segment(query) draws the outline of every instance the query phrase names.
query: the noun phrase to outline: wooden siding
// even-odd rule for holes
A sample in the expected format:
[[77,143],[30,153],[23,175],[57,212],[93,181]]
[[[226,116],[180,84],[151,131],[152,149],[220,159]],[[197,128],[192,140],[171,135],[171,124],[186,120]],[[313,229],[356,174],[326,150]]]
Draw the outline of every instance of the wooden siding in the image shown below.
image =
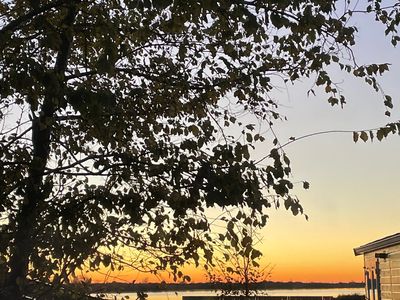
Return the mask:
[[[371,300],[378,300],[377,292],[378,288],[377,284],[380,282],[381,300],[400,300],[400,245],[396,245],[370,253],[364,254],[364,261],[365,271],[368,272],[369,282],[366,282],[366,296]],[[375,257],[375,253],[388,253],[387,259],[379,258],[379,281],[377,280],[373,281],[372,278],[377,278],[377,260]]]

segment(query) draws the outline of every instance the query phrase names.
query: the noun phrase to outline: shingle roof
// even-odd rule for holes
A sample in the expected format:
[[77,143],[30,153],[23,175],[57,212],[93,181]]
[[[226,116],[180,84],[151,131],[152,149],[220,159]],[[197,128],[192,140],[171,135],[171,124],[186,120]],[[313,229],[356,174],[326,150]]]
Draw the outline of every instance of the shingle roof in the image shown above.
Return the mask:
[[353,249],[355,255],[360,255],[362,254],[371,252],[391,246],[395,245],[400,244],[400,233],[396,233],[396,234],[391,235],[371,242],[361,246]]

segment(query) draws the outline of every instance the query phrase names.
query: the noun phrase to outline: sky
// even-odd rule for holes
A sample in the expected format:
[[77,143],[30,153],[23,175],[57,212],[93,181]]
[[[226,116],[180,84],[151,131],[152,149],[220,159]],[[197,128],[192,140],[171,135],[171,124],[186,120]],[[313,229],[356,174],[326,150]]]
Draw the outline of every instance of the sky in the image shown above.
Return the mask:
[[[264,261],[274,266],[270,280],[281,281],[320,281],[329,282],[352,281],[363,281],[363,257],[354,257],[353,248],[369,242],[400,231],[400,219],[398,215],[400,208],[400,191],[398,183],[400,160],[400,137],[394,134],[381,142],[354,143],[351,133],[333,133],[313,137],[295,142],[284,149],[291,159],[293,174],[293,181],[308,180],[311,185],[309,190],[298,189],[295,193],[300,199],[306,213],[309,217],[308,221],[301,217],[295,217],[283,209],[271,212],[269,225],[263,230],[263,243]],[[357,37],[358,43],[355,53],[360,63],[385,62],[392,63],[391,72],[381,78],[380,83],[385,93],[393,96],[395,106],[389,119],[384,114],[385,110],[381,96],[360,81],[338,73],[337,78],[346,94],[348,103],[343,108],[337,107],[332,108],[324,99],[322,94],[312,97],[307,97],[304,92],[309,85],[308,81],[298,86],[290,87],[281,94],[283,110],[289,120],[274,128],[283,141],[291,136],[298,137],[311,133],[329,130],[359,130],[375,128],[400,119],[400,90],[398,85],[400,76],[400,49],[391,47],[389,40],[384,38],[382,28],[367,18],[358,18],[353,21],[360,29]]]
[[[400,189],[398,184],[400,160],[400,136],[391,135],[381,142],[353,143],[352,133],[332,133],[312,137],[295,142],[284,148],[290,158],[293,172],[291,179],[295,182],[305,180],[311,183],[310,189],[295,188],[294,192],[300,199],[306,213],[309,217],[308,221],[302,216],[294,216],[283,208],[270,210],[268,224],[262,231],[263,240],[260,248],[264,254],[262,261],[264,265],[269,264],[272,268],[270,280],[278,281],[329,282],[363,281],[363,257],[354,257],[353,248],[369,242],[400,231],[400,219],[398,215],[400,208]],[[313,82],[307,80],[294,86],[284,87],[274,95],[281,105],[280,111],[287,117],[287,121],[276,124],[274,128],[281,141],[285,142],[290,138],[327,130],[359,130],[375,128],[400,119],[400,91],[399,87],[400,69],[400,49],[392,47],[388,38],[384,38],[383,29],[368,18],[353,18],[354,25],[359,26],[355,51],[359,64],[376,62],[392,64],[390,73],[383,76],[379,81],[386,94],[392,95],[395,107],[390,118],[386,117],[382,97],[361,81],[339,72],[335,73],[335,77],[345,92],[348,102],[343,108],[330,106],[323,93],[308,98],[306,92]],[[121,274],[116,275],[129,281],[133,279],[155,281],[147,275]],[[204,281],[204,273],[190,268],[186,269],[194,281]],[[254,157],[261,157],[271,149],[260,146],[255,149]]]

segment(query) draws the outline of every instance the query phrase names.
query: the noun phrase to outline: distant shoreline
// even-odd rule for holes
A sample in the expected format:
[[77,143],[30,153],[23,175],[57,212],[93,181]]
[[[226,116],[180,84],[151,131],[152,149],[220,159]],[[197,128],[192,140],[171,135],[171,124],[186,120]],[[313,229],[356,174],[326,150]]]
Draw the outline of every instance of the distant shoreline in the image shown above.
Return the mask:
[[[241,289],[240,284],[214,283],[128,283],[113,282],[109,283],[95,283],[89,284],[93,293],[109,293],[152,292],[175,291],[211,290],[222,290],[224,289],[237,290]],[[264,282],[256,283],[251,284],[251,290],[266,290],[289,289],[323,289],[346,288],[363,288],[365,283],[359,282],[330,283],[318,282],[279,282],[268,281]]]

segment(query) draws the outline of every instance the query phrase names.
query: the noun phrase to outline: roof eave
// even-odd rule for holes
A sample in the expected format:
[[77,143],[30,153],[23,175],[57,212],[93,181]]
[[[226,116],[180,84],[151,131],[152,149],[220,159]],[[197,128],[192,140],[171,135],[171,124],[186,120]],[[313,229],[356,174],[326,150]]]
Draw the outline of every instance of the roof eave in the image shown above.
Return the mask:
[[400,233],[395,234],[372,242],[353,249],[355,256],[376,251],[377,250],[396,245],[400,244]]

